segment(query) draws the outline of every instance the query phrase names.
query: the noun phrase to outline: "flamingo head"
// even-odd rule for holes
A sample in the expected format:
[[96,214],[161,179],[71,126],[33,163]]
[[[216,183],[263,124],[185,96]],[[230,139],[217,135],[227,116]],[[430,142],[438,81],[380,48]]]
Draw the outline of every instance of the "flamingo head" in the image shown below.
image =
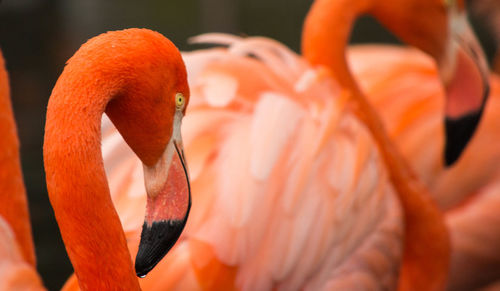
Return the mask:
[[[189,100],[189,91],[185,66],[179,52],[171,42],[162,37],[158,42],[151,42],[150,47],[138,46],[140,50],[148,50],[148,60],[143,60],[144,54],[130,66],[133,70],[124,74],[126,86],[106,105],[106,112],[127,143],[140,159],[143,165],[147,197],[146,214],[135,264],[137,276],[145,276],[165,255],[178,239],[185,225],[191,205],[190,188],[186,163],[181,135],[181,125]],[[130,49],[127,54],[135,54]]]
[[440,76],[446,90],[445,125],[446,138],[445,151],[445,162],[447,166],[451,165],[457,160],[472,136],[479,122],[485,102],[489,93],[488,68],[484,54],[475,36],[467,19],[464,0],[398,0],[396,1],[376,1],[373,7],[373,14],[398,37],[409,44],[419,48],[433,57],[437,63]]

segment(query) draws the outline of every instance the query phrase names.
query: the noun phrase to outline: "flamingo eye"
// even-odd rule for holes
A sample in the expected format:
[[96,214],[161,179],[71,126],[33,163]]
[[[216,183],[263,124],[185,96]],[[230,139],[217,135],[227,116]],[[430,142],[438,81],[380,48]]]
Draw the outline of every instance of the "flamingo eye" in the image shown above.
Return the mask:
[[182,93],[177,93],[175,96],[175,100],[176,108],[178,109],[182,109],[185,103],[185,98]]

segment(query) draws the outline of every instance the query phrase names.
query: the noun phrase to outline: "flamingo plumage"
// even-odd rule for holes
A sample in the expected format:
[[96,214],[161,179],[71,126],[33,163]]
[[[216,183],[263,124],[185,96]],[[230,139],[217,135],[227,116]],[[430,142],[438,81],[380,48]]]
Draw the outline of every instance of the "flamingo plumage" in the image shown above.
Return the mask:
[[3,135],[0,144],[0,202],[0,247],[0,290],[43,290],[41,281],[36,271],[36,261],[31,231],[27,201],[20,163],[19,144],[10,98],[8,77],[3,56],[0,51],[0,131]]
[[[137,276],[146,273],[157,263],[175,241],[184,226],[190,205],[189,184],[185,168],[180,126],[189,98],[185,67],[178,50],[170,41],[160,34],[146,29],[130,29],[103,34],[90,40],[80,48],[68,62],[53,90],[48,104],[44,146],[44,159],[49,196],[67,251],[76,273],[80,290],[140,290]],[[100,122],[104,111],[109,116],[143,164],[148,197],[146,216],[134,269],[123,230],[110,198],[100,150]]]

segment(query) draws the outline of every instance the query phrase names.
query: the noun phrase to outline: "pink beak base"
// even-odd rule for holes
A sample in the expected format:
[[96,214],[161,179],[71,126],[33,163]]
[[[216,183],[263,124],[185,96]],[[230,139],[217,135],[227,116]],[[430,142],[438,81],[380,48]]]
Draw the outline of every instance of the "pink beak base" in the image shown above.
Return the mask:
[[154,197],[148,196],[146,210],[146,215],[143,227],[138,251],[135,263],[136,276],[143,277],[154,268],[173,246],[181,235],[186,223],[191,205],[191,198],[189,180],[183,157],[178,147],[174,143],[176,149],[173,155],[171,164],[169,168],[168,176],[162,191]]

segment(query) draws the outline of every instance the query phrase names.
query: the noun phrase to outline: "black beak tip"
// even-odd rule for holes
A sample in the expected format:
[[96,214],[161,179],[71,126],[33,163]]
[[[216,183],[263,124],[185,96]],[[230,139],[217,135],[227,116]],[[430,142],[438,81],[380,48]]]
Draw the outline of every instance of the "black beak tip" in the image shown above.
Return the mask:
[[446,118],[445,121],[445,132],[446,136],[445,143],[445,163],[447,167],[453,165],[459,158],[468,143],[472,137],[477,127],[480,120],[482,113],[482,109],[481,111],[468,114],[462,117],[456,119]]
[[170,220],[166,221],[153,222],[151,226],[144,223],[141,236],[138,253],[137,254],[135,264],[135,270],[138,277],[144,277],[154,268],[174,245],[180,236],[185,225],[186,220]]

